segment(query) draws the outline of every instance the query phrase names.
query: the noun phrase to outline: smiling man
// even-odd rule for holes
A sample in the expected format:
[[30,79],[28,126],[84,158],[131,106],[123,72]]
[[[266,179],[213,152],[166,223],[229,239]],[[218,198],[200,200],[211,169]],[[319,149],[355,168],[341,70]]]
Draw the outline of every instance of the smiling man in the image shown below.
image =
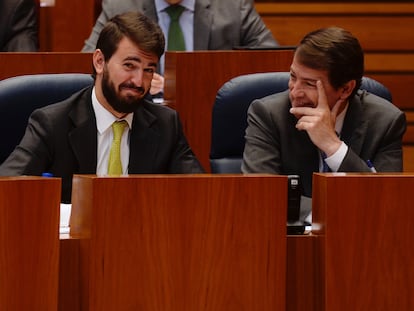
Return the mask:
[[337,27],[331,27],[311,32],[302,39],[295,52],[290,72],[289,89],[284,92],[272,95],[255,101],[250,105],[248,113],[248,126],[246,130],[246,142],[242,167],[243,173],[271,173],[287,175],[293,174],[301,176],[304,196],[312,197],[312,172],[328,171],[337,172],[368,172],[372,171],[371,162],[379,172],[402,172],[402,138],[407,126],[404,113],[384,99],[359,89],[364,69],[364,58],[363,51],[357,39],[349,32]]
[[[50,172],[56,177],[62,177],[62,202],[71,202],[72,174],[96,174],[101,175],[112,174],[113,159],[117,159],[115,174],[202,173],[202,168],[191,150],[183,133],[181,123],[176,112],[168,107],[153,103],[146,99],[157,64],[164,51],[164,36],[158,25],[140,13],[131,13],[116,16],[107,23],[100,35],[95,52],[93,53],[94,85],[80,91],[62,102],[48,106],[33,112],[29,120],[25,135],[20,143],[5,162],[0,167],[0,175],[5,176],[28,175],[40,175],[44,172]],[[114,124],[122,124],[117,142],[119,146],[118,156],[113,155],[113,142],[116,131]]]

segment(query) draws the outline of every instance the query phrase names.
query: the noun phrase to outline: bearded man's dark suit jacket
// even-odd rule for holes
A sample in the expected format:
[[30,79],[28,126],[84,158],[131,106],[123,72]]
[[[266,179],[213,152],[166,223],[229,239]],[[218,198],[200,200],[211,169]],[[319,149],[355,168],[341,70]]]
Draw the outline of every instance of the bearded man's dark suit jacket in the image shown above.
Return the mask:
[[[306,131],[300,131],[295,128],[297,120],[289,111],[291,104],[289,100],[289,90],[254,101],[250,106],[248,113],[248,126],[246,130],[246,140],[242,168],[243,173],[273,173],[286,175],[293,174],[299,174],[303,185],[303,195],[312,197],[312,174],[319,171],[319,151],[310,139]],[[339,172],[370,172],[367,161],[372,161],[377,171],[382,172],[401,172],[403,168],[402,149],[402,138],[406,128],[405,114],[389,102],[375,95],[363,91],[359,91],[350,101],[340,137],[348,146],[348,152],[339,168]]]
[[[0,167],[0,176],[40,175],[44,172],[50,172],[56,177],[62,177],[62,202],[71,202],[72,174],[95,174],[97,165],[97,133],[96,120],[91,100],[92,87],[89,87],[75,94],[62,102],[39,109],[33,112],[29,120],[25,135],[20,143]],[[167,107],[149,102],[145,102],[135,111],[130,136],[130,152],[128,174],[135,174],[146,173],[150,174],[167,173],[202,173],[203,169],[191,150],[182,131],[181,123],[176,112]]]
[[32,0],[0,0],[0,52],[36,52],[38,49],[38,27],[36,1]]
[[[278,45],[270,32],[255,9],[252,0],[196,0],[194,14],[194,50],[230,50],[237,46],[247,46],[274,47]],[[103,0],[102,5],[102,11],[94,27],[90,36],[85,43],[82,51],[94,51],[99,34],[106,22],[115,15],[129,11],[134,11],[138,10],[156,22],[158,21],[154,0]]]

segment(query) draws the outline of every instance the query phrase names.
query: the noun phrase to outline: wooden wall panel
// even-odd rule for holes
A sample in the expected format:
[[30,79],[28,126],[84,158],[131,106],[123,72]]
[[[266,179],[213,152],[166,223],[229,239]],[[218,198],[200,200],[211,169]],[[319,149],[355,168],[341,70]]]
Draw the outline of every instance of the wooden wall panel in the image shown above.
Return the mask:
[[55,6],[40,7],[40,18],[39,25],[40,31],[39,35],[40,45],[40,51],[65,52],[80,52],[86,39],[88,38],[96,19],[96,5],[95,0],[55,0]]

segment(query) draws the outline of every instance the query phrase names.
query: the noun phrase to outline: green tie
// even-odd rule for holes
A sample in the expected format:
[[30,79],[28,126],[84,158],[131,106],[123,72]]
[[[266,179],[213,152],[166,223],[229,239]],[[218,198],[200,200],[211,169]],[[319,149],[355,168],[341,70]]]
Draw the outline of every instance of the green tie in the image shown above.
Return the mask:
[[166,8],[167,13],[170,17],[170,24],[168,34],[168,43],[167,50],[174,51],[185,51],[185,42],[184,37],[179,21],[181,15],[185,8],[179,5],[172,5]]
[[120,152],[120,148],[122,135],[126,126],[127,126],[127,122],[124,120],[122,121],[115,121],[112,125],[113,135],[113,139],[111,147],[109,156],[108,171],[108,175],[120,175],[123,173]]

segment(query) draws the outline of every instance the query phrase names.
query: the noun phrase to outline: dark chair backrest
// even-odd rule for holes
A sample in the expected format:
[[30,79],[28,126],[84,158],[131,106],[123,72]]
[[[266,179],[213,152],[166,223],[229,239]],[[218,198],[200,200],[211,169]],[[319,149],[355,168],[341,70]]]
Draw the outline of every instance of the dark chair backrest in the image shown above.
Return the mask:
[[36,109],[51,104],[55,103],[67,98],[74,93],[83,88],[93,84],[93,79],[90,74],[74,73],[64,73],[60,74],[39,74],[18,76],[6,79],[0,81],[0,132],[3,133],[1,140],[0,151],[0,163],[2,163],[14,149],[23,136],[30,114]]
[[[212,116],[212,132],[210,154],[210,164],[212,173],[240,173],[245,140],[245,130],[247,126],[247,111],[249,106],[253,100],[264,97],[271,94],[284,91],[288,88],[289,72],[270,72],[266,73],[258,73],[243,75],[234,78],[225,83],[218,91],[213,107]],[[391,92],[379,82],[367,77],[363,77],[361,88],[386,99],[392,103]]]

